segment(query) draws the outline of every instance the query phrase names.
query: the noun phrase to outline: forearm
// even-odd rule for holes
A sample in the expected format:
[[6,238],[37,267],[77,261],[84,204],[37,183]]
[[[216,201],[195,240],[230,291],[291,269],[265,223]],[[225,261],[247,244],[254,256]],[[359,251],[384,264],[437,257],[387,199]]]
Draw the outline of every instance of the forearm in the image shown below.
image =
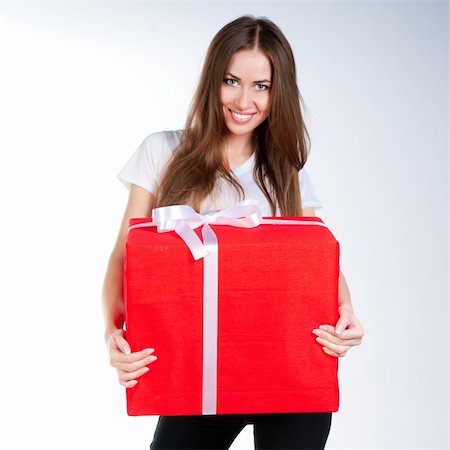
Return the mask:
[[341,270],[339,273],[338,294],[338,306],[340,311],[345,309],[349,310],[353,312],[353,308],[351,302],[350,294],[348,286],[343,274]]
[[124,304],[122,288],[123,290],[123,257],[112,254],[109,260],[103,286],[102,298],[103,302],[103,309],[105,328],[105,340],[106,342],[112,332],[123,327],[124,321]]

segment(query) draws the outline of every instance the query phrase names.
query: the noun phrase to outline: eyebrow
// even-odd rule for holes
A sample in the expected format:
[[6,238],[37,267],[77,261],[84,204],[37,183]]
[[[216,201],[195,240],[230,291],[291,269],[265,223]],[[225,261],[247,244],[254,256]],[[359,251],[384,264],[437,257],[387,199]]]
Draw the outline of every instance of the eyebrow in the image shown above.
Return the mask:
[[[232,74],[228,72],[226,72],[225,75],[229,75],[236,79],[236,80],[241,81],[241,79],[235,75]],[[268,82],[271,83],[271,80],[265,79],[264,80],[254,81],[255,84],[264,82]]]

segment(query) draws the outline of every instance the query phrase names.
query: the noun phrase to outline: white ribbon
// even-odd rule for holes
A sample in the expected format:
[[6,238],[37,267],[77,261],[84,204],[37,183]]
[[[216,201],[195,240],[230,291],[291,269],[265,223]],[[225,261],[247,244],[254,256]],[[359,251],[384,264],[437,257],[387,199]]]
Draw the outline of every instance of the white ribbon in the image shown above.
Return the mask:
[[[217,236],[208,224],[227,225],[244,228],[252,228],[262,224],[287,225],[295,224],[327,226],[323,223],[318,221],[292,220],[263,219],[257,201],[249,199],[238,203],[227,209],[204,215],[198,213],[188,205],[177,205],[155,208],[152,212],[152,222],[144,222],[133,225],[128,228],[128,233],[131,229],[146,227],[157,227],[157,232],[175,231],[187,245],[196,261],[204,257],[203,286],[203,372],[202,395],[202,414],[216,414],[217,408],[217,348],[218,338],[217,334],[218,324],[218,245]],[[193,230],[202,225],[202,231],[203,243]]]
[[[129,230],[140,227],[149,226],[157,226],[157,232],[162,232],[175,231],[183,240],[189,248],[195,260],[205,257],[208,253],[207,247],[217,244],[217,239],[215,234],[209,225],[210,223],[220,225],[229,225],[238,227],[249,228],[258,226],[263,220],[256,200],[245,200],[229,208],[210,214],[203,215],[198,213],[188,205],[177,205],[155,208],[152,212],[152,223],[142,223],[131,226]],[[199,227],[203,225],[202,229],[203,243],[193,230]]]

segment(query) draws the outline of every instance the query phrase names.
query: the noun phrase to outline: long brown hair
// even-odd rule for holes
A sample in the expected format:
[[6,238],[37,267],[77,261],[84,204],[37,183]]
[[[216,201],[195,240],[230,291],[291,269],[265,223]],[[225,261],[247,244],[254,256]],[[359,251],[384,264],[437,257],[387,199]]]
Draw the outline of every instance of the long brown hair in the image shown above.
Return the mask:
[[270,114],[254,131],[255,166],[253,174],[255,181],[266,197],[275,217],[277,204],[282,216],[302,216],[301,196],[297,173],[305,164],[308,156],[310,141],[300,108],[301,97],[296,81],[296,70],[294,58],[290,45],[280,29],[267,18],[244,15],[227,24],[214,36],[206,55],[198,86],[190,106],[187,119],[177,148],[162,174],[156,192],[156,207],[178,204],[190,204],[198,213],[203,199],[212,192],[217,178],[222,176],[240,192],[240,198],[244,199],[244,189],[223,163],[222,147],[227,130],[220,100],[220,91],[227,65],[234,53],[243,49],[257,49],[263,52],[271,62],[272,80],[270,91]]

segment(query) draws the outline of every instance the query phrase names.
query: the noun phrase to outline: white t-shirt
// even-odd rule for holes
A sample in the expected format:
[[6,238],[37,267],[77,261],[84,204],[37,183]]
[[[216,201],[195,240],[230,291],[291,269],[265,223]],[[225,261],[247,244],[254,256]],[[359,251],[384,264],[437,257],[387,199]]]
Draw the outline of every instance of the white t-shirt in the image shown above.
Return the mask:
[[[161,131],[150,134],[141,143],[117,176],[122,183],[129,189],[131,183],[138,185],[153,193],[155,192],[156,183],[165,165],[168,161],[173,151],[178,146],[183,129],[178,130]],[[272,216],[270,205],[253,178],[253,170],[255,158],[255,152],[247,161],[231,170],[245,191],[245,199],[253,199],[258,201],[262,216]],[[223,178],[218,178],[214,190],[203,201],[200,206],[200,213],[205,214],[210,211],[222,210],[233,205],[241,200],[237,190]],[[304,166],[299,172],[299,178],[302,201],[302,207],[323,208]],[[278,207],[275,216],[281,216]]]

